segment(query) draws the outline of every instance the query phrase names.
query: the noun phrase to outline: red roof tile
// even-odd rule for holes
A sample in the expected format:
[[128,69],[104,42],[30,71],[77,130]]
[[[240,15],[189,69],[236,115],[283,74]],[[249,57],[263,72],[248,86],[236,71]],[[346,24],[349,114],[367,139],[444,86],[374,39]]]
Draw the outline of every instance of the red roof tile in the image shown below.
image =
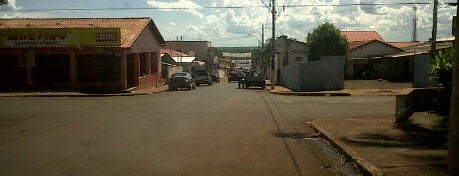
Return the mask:
[[182,53],[175,50],[169,49],[162,49],[160,50],[161,54],[167,54],[171,56],[172,57],[178,57],[182,56],[183,57],[187,57],[188,55],[189,54]]
[[349,43],[355,42],[368,41],[378,40],[384,42],[384,39],[375,31],[341,31],[341,35],[345,36],[347,38]]

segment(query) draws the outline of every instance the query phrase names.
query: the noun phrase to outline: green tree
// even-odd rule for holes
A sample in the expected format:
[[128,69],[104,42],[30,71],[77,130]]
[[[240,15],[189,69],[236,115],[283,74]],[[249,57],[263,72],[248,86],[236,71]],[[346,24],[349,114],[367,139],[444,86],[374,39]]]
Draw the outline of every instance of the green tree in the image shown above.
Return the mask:
[[3,5],[7,5],[8,4],[8,0],[0,0],[0,6]]
[[309,60],[313,61],[318,60],[322,57],[327,56],[341,56],[346,55],[349,49],[349,44],[346,38],[342,36],[339,29],[332,24],[327,22],[321,25],[314,29],[312,33],[307,35],[307,40],[310,45],[310,55]]
[[452,82],[453,64],[455,54],[454,52],[454,48],[449,48],[447,49],[441,52],[441,50],[436,53],[434,58],[433,58],[430,69],[430,79],[436,81],[447,91],[451,91]]
[[261,53],[261,63],[263,67],[268,67],[270,64],[270,60],[272,52],[271,41],[270,43],[271,39],[267,39],[263,48],[263,51]]

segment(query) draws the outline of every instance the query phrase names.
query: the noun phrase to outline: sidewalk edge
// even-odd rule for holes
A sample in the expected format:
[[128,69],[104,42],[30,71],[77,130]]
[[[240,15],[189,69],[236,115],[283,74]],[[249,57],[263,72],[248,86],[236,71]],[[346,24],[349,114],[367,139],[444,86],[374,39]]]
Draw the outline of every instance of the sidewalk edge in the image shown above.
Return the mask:
[[349,93],[331,92],[329,93],[323,92],[282,92],[268,91],[271,93],[279,95],[299,96],[351,96],[351,94]]
[[344,155],[349,159],[356,163],[359,168],[360,171],[365,175],[379,176],[383,176],[384,172],[379,168],[375,166],[368,161],[349,146],[339,141],[334,135],[323,128],[316,124],[316,120],[313,121],[309,123],[309,124],[311,128],[317,132],[320,132],[321,135],[335,147],[339,150],[340,153]]
[[153,93],[131,93],[129,94],[32,94],[26,95],[22,94],[8,95],[0,95],[0,97],[6,98],[9,97],[105,97],[124,96],[133,96],[146,95],[155,94]]

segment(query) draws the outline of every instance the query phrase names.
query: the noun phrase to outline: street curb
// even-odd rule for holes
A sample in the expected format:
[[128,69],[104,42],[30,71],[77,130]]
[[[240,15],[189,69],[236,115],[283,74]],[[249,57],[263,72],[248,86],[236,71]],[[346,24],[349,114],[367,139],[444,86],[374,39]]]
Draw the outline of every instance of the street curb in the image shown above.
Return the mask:
[[349,146],[343,143],[337,139],[337,137],[323,128],[316,124],[316,120],[313,121],[309,123],[309,124],[311,128],[317,132],[318,132],[328,141],[335,147],[339,150],[339,152],[355,163],[356,163],[360,171],[365,175],[379,176],[383,176],[384,172],[379,168],[375,166],[368,161]]
[[[17,93],[6,93],[2,95],[2,93],[0,93],[0,98],[17,97],[106,97],[125,96],[133,96],[150,95],[165,92],[168,90],[166,89],[162,90],[160,90],[151,92],[133,93],[129,93],[109,94],[86,94],[82,93],[74,94],[67,94],[63,93],[63,94],[56,93],[52,94],[44,93],[31,94]],[[6,94],[11,94],[9,95],[4,95]]]
[[105,97],[124,96],[132,96],[147,95],[154,94],[152,93],[136,93],[134,94],[34,94],[26,95],[22,94],[14,95],[0,95],[0,97],[6,98],[7,97]]
[[351,94],[349,93],[331,92],[329,93],[321,92],[280,92],[268,91],[274,94],[280,95],[293,96],[351,96]]

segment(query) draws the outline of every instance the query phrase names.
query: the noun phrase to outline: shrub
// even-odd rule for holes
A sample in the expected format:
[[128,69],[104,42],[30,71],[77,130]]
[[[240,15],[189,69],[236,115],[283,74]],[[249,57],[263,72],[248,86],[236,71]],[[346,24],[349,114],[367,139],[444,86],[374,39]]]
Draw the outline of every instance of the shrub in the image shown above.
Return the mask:
[[438,82],[443,88],[449,92],[451,91],[452,81],[453,66],[454,56],[455,58],[454,48],[448,48],[448,49],[441,51],[441,50],[436,53],[435,56],[432,61],[430,71],[430,79]]

